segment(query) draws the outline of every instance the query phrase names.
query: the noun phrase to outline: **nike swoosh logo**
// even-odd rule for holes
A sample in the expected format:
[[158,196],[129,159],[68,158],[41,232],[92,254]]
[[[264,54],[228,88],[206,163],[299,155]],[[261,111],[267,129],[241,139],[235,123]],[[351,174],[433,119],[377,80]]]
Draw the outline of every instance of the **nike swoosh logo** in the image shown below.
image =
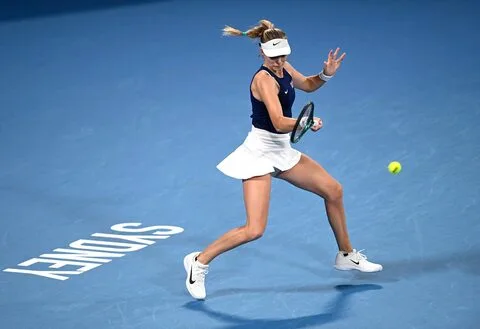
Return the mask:
[[288,94],[288,90],[287,90],[283,93]]
[[273,46],[275,46],[279,44],[280,42],[281,41],[274,43],[273,42]]
[[359,262],[357,262],[353,260],[350,261],[357,265],[359,265]]
[[193,284],[197,281],[193,281],[192,278],[192,265],[190,270],[189,283],[191,284]]

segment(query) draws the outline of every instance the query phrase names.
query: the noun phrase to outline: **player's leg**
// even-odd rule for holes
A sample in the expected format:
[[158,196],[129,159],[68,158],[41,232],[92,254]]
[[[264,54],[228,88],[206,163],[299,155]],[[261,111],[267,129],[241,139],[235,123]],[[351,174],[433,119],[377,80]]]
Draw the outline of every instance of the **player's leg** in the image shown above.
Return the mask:
[[205,275],[208,270],[208,265],[214,258],[227,251],[246,243],[260,238],[263,234],[266,228],[270,201],[271,179],[269,174],[264,176],[254,177],[243,181],[243,186],[244,200],[246,211],[246,224],[240,227],[235,228],[229,231],[208,246],[201,252],[195,252],[186,256],[184,260],[184,265],[187,272],[186,286],[191,295],[195,298],[202,299],[206,296],[204,281]]
[[337,181],[319,164],[306,155],[302,154],[299,163],[289,170],[281,173],[277,177],[286,181],[302,189],[315,193],[324,199],[325,206],[329,223],[334,233],[339,250],[348,252],[353,251],[349,237],[346,221],[346,217],[343,202],[343,190],[341,184]]
[[345,211],[343,203],[343,190],[341,184],[336,180],[319,164],[306,155],[302,154],[299,163],[289,170],[281,173],[277,177],[286,181],[300,188],[316,194],[323,198],[328,219],[336,240],[339,251],[336,261],[336,268],[341,269],[358,269],[364,271],[377,271],[382,269],[380,265],[374,264],[366,261],[366,257],[352,248],[347,227]]
[[222,253],[250,241],[260,238],[263,234],[266,227],[269,208],[271,184],[271,175],[256,177],[243,181],[243,186],[244,200],[246,211],[246,224],[240,227],[235,228],[226,233],[207,247],[204,251],[199,254],[198,259],[201,263],[206,264],[210,263],[213,259]]

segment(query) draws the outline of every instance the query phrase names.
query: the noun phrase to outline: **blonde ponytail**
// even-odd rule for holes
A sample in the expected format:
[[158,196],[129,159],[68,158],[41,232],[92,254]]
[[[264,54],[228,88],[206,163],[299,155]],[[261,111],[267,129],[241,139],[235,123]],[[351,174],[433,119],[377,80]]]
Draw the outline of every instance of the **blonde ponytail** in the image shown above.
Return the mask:
[[248,30],[243,32],[240,30],[227,25],[222,30],[224,36],[247,36],[253,39],[259,38],[262,42],[266,42],[273,39],[278,38],[285,38],[285,33],[281,30],[275,27],[273,23],[267,20],[261,19],[257,25],[253,27]]

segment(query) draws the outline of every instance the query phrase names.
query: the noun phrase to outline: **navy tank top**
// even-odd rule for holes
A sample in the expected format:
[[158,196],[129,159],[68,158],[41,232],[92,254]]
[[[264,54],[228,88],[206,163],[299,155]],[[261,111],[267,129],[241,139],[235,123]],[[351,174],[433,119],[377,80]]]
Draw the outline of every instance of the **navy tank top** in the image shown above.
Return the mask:
[[[280,88],[279,87],[278,97],[282,107],[283,115],[286,117],[292,117],[292,108],[295,98],[295,90],[293,86],[291,75],[283,68],[283,78],[280,78],[268,68],[262,65],[255,74],[262,70],[267,71],[277,82]],[[252,118],[252,124],[255,128],[266,130],[273,133],[281,134],[274,127],[265,104],[254,97],[250,87],[250,96],[252,107],[252,113],[250,117]]]

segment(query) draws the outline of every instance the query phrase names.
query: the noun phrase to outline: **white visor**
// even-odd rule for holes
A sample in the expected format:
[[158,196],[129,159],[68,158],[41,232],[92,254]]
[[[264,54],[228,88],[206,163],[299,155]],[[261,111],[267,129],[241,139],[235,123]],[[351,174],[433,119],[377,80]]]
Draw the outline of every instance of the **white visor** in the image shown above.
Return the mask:
[[292,52],[287,39],[274,39],[265,43],[261,43],[261,48],[266,56],[269,57],[274,57],[288,55]]

